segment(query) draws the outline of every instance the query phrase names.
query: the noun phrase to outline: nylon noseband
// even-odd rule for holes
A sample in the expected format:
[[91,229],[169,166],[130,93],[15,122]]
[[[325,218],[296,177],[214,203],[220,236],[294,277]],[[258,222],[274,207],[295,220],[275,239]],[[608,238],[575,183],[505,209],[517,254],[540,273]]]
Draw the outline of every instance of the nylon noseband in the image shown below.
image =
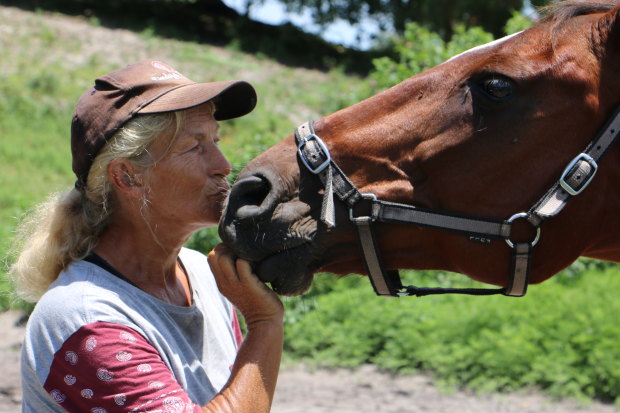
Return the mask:
[[[540,227],[544,221],[558,214],[571,198],[579,194],[588,186],[595,174],[600,160],[620,134],[620,108],[618,108],[608,122],[590,143],[584,151],[571,160],[556,183],[526,212],[517,213],[505,220],[489,219],[421,208],[410,205],[379,200],[374,194],[362,194],[332,159],[327,146],[315,132],[311,120],[296,128],[295,134],[300,160],[309,171],[320,178],[325,188],[320,220],[329,228],[336,227],[334,195],[348,207],[350,220],[356,225],[366,268],[374,290],[379,296],[422,296],[432,294],[453,293],[477,295],[503,294],[509,296],[524,296],[527,290],[532,251],[540,236]],[[398,270],[385,271],[373,227],[378,222],[411,225],[445,230],[466,235],[471,240],[490,244],[491,239],[504,239],[513,252],[508,285],[497,289],[422,288],[414,286],[403,286]],[[513,223],[519,219],[525,219],[536,229],[534,240],[527,242],[512,242],[511,237]],[[369,212],[364,215],[356,215],[356,211],[365,208]]]

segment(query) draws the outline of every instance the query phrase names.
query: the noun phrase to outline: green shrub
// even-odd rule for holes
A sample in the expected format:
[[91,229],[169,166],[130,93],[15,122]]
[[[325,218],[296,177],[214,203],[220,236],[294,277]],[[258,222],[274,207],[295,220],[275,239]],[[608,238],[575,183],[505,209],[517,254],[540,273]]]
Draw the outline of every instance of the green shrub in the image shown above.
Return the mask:
[[[391,299],[375,297],[368,281],[330,280],[332,287],[322,294],[287,302],[286,354],[294,359],[323,365],[356,367],[366,363],[372,363],[391,371],[405,373],[424,371],[432,373],[439,382],[451,386],[462,386],[481,391],[508,391],[531,387],[538,387],[555,396],[615,400],[620,394],[620,327],[614,316],[620,309],[617,293],[620,289],[620,276],[618,267],[609,267],[605,270],[591,269],[576,278],[567,271],[538,286],[531,286],[525,298],[512,298],[500,296],[476,297],[453,295]],[[440,285],[446,274],[469,287],[477,284],[454,274],[422,272],[423,283],[432,285],[434,277]]]
[[376,69],[371,73],[371,78],[375,80],[378,88],[385,88],[390,87],[412,76],[437,65],[457,54],[478,45],[493,41],[493,35],[478,27],[467,28],[463,25],[456,25],[451,41],[446,42],[437,34],[416,23],[409,23],[402,38],[396,39],[394,48],[399,57],[399,61],[394,61],[387,57],[378,58],[372,61]]
[[[390,87],[412,76],[437,65],[460,53],[478,45],[485,44],[493,40],[493,34],[484,31],[481,27],[467,27],[461,23],[454,27],[454,33],[450,41],[446,42],[437,34],[417,23],[408,23],[402,37],[393,40],[395,53],[398,57],[397,61],[384,57],[373,60],[374,70],[371,74],[371,78],[375,81],[379,89]],[[532,20],[518,11],[514,11],[512,16],[506,24],[504,29],[507,34],[511,34],[527,28],[533,25]]]
[[518,11],[513,11],[510,19],[506,23],[504,27],[504,31],[507,35],[515,33],[526,29],[533,26],[535,22],[528,16]]

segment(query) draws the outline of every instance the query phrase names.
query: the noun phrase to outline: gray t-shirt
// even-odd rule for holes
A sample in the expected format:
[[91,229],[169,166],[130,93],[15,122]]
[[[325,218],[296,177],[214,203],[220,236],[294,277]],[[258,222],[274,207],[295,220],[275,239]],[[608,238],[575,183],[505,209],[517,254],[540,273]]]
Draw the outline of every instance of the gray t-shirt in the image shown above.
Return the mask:
[[23,400],[23,412],[65,412],[44,388],[55,355],[67,340],[82,327],[97,322],[111,323],[127,327],[143,336],[157,351],[175,379],[188,394],[192,402],[203,406],[218,393],[227,381],[237,352],[234,309],[230,302],[220,294],[205,256],[193,250],[182,249],[179,257],[189,276],[193,301],[191,306],[176,306],[163,302],[96,265],[85,261],[75,262],[66,269],[50,287],[37,304],[28,322],[25,335],[21,361]]

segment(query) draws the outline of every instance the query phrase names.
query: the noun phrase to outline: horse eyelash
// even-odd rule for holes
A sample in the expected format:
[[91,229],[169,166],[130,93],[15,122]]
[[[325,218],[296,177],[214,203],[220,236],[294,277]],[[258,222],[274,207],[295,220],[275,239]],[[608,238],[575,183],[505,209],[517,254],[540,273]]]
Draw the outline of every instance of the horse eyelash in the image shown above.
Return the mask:
[[468,85],[466,88],[466,89],[463,94],[462,104],[465,104],[468,98],[471,94],[471,89]]

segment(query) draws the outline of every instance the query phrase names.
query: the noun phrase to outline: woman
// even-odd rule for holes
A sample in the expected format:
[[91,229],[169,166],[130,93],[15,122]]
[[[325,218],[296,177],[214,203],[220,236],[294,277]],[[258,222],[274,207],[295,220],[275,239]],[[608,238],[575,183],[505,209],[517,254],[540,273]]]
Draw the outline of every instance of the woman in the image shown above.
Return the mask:
[[[39,207],[38,212],[21,230],[23,248],[11,271],[21,295],[38,301],[27,325],[22,355],[23,412],[31,412],[251,412],[268,412],[272,400],[281,356],[283,307],[275,294],[254,277],[248,263],[236,258],[222,245],[206,256],[182,247],[194,231],[217,223],[228,187],[226,177],[232,168],[218,148],[217,121],[244,115],[253,109],[257,100],[253,87],[242,81],[195,83],[160,61],[146,60],[98,78],[78,101],[73,118],[71,143],[73,167],[77,180],[75,188]],[[246,319],[248,333],[242,343],[233,304]]]

